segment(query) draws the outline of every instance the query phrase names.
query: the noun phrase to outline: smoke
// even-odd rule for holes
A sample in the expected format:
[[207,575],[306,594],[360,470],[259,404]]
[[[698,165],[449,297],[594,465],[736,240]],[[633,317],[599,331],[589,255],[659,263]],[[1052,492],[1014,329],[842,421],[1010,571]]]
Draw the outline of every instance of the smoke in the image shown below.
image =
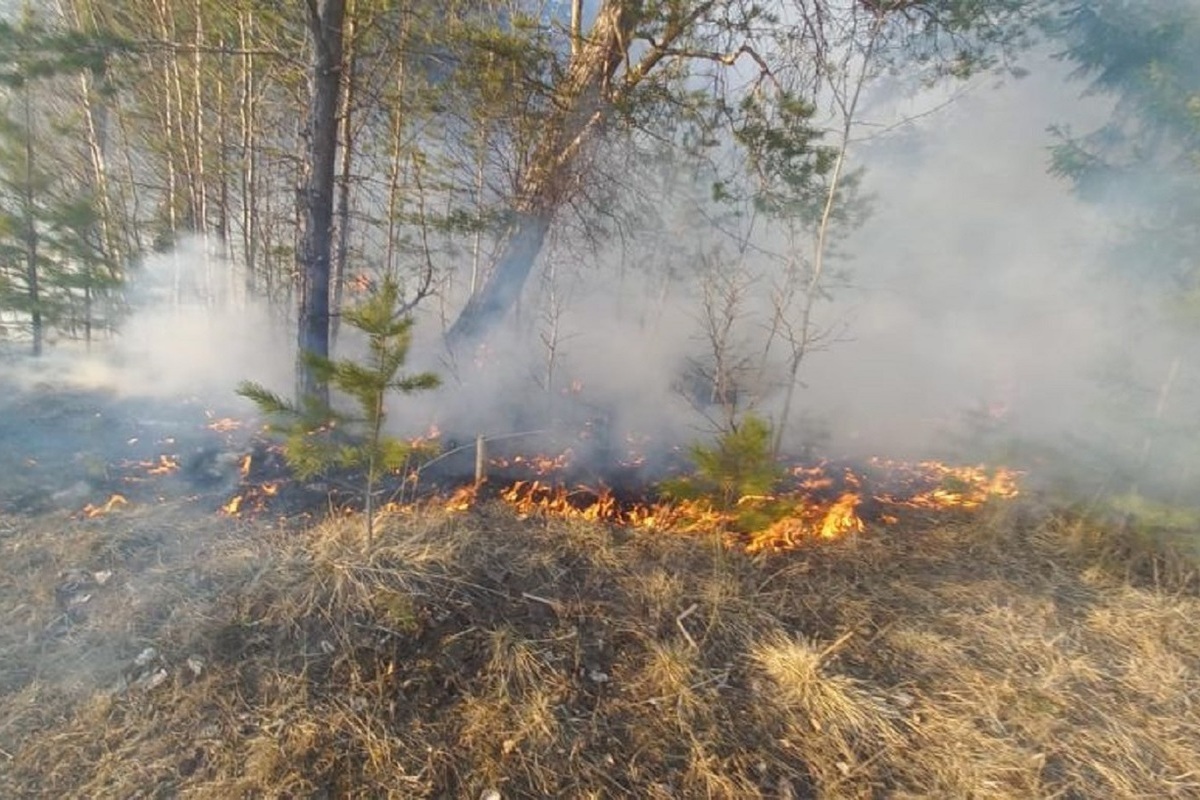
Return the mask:
[[109,390],[120,395],[167,399],[194,397],[229,405],[236,384],[248,378],[283,387],[289,385],[294,369],[287,320],[272,312],[267,303],[244,292],[243,269],[209,249],[201,237],[186,237],[170,252],[150,254],[130,269],[123,295],[128,306],[114,338],[97,338],[88,349],[81,342],[58,342],[39,363],[25,363],[16,376],[27,384],[31,381],[63,382],[79,386]]
[[[850,277],[816,305],[817,324],[840,334],[804,358],[784,449],[839,458],[945,456],[992,461],[1013,456],[1012,442],[1081,455],[1090,446],[1126,473],[1146,471],[1149,460],[1175,471],[1186,458],[1150,429],[1182,414],[1195,390],[1176,331],[1106,266],[1119,226],[1104,208],[1084,202],[1047,172],[1051,124],[1096,128],[1113,111],[1110,99],[1085,95],[1063,64],[1042,55],[1027,62],[1030,77],[905,95],[883,85],[871,97],[850,156],[871,199],[871,214],[839,245],[834,267]],[[454,438],[554,429],[580,453],[593,448],[597,459],[621,458],[627,437],[651,437],[660,451],[709,437],[720,425],[721,410],[706,404],[696,380],[713,362],[702,301],[714,251],[733,268],[725,276],[743,291],[728,337],[738,376],[755,385],[738,399],[739,412],[753,411],[779,425],[786,377],[777,343],[769,360],[760,357],[773,310],[769,295],[783,240],[760,241],[739,259],[727,237],[685,203],[655,210],[649,237],[587,242],[563,232],[548,248],[517,312],[478,351],[449,355],[440,339],[445,320],[457,307],[453,292],[423,307],[407,371],[434,370],[444,379],[441,390],[390,400],[391,428],[414,435],[435,424]],[[192,240],[170,253],[151,256],[134,271],[129,296],[133,312],[115,342],[70,367],[75,377],[131,394],[209,396],[232,402],[235,384],[250,378],[288,395],[292,385],[292,323],[242,291],[240,273]],[[338,353],[353,356],[361,345],[344,326]]]
[[[836,267],[848,271],[850,282],[817,305],[818,323],[843,334],[806,358],[785,443],[790,452],[814,450],[830,457],[955,457],[984,460],[1021,456],[1054,473],[1046,453],[1066,454],[1072,470],[1093,457],[1107,462],[1086,477],[1097,480],[1151,471],[1153,462],[1175,471],[1183,454],[1150,430],[1186,408],[1189,380],[1180,378],[1178,334],[1107,266],[1120,226],[1107,209],[1086,203],[1047,172],[1052,125],[1098,128],[1112,111],[1112,100],[1086,95],[1064,64],[1043,55],[1028,59],[1029,78],[999,82],[984,77],[949,100],[945,89],[908,96],[877,92],[851,152],[873,211],[840,247]],[[686,374],[708,354],[701,305],[703,243],[719,238],[682,208],[662,210],[665,246],[640,253],[613,239],[590,270],[573,268],[574,253],[550,252],[542,261],[557,268],[529,291],[520,319],[475,356],[487,369],[466,362],[451,368],[443,353],[422,364],[448,374],[447,388],[434,397],[403,401],[412,414],[437,416],[464,432],[485,434],[547,424],[558,413],[596,414],[617,430],[650,434],[669,446],[708,436],[714,426],[687,396]],[[749,255],[745,298],[732,331],[733,350],[754,361],[771,316],[766,263]],[[764,391],[752,410],[778,422],[783,391]],[[423,353],[440,353],[432,337]]]
[[934,115],[912,122],[894,142],[884,137],[860,149],[866,187],[876,197],[875,212],[848,245],[857,288],[836,300],[830,311],[851,321],[850,340],[812,360],[809,402],[832,420],[839,439],[888,450],[918,451],[958,421],[964,410],[989,407],[994,415],[1019,420],[1025,434],[1044,436],[1077,418],[1095,365],[1120,343],[1121,296],[1102,273],[1111,227],[1102,213],[1075,198],[1066,184],[1047,175],[1049,126],[1066,119],[1086,124],[1097,122],[1110,110],[1104,100],[1081,98],[1061,65],[1047,59],[1032,65],[1032,77],[995,86],[979,85]]
[[293,360],[289,353],[288,321],[272,313],[267,303],[238,289],[243,273],[206,249],[202,240],[186,240],[170,253],[151,256],[141,266],[133,280],[133,314],[123,328],[114,356],[123,367],[122,384],[131,390],[168,395],[184,393],[230,393],[239,381],[250,379],[285,385],[292,379]]
[[[830,420],[836,447],[918,455],[973,436],[980,451],[961,450],[966,457],[996,457],[985,446],[1019,441],[1039,455],[1037,467],[1050,475],[1066,468],[1090,473],[1084,480],[1180,486],[1197,465],[1188,445],[1165,431],[1194,417],[1195,378],[1180,370],[1182,346],[1178,324],[1164,312],[1170,298],[1139,290],[1137,263],[1112,269],[1112,251],[1121,239],[1124,220],[1109,207],[1083,203],[1064,182],[1047,175],[1051,125],[1066,123],[1084,131],[1098,128],[1112,112],[1112,100],[1083,94],[1084,86],[1068,79],[1066,67],[1050,59],[1033,59],[1030,78],[996,87],[980,86],[933,117],[915,122],[901,139],[868,144],[860,153],[867,187],[877,195],[876,212],[849,245],[859,289],[838,299],[832,310],[852,320],[852,340],[811,360],[809,405]],[[1132,188],[1116,187],[1118,197]]]

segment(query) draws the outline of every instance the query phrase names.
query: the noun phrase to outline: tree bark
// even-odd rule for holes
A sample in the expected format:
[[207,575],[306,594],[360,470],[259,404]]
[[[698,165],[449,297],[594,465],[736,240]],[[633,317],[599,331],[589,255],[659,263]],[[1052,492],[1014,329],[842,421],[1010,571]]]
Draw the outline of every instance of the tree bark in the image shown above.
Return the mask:
[[346,280],[346,269],[349,256],[352,176],[354,145],[354,134],[352,114],[355,93],[356,61],[354,0],[346,0],[348,7],[343,40],[343,79],[344,87],[342,92],[339,125],[341,132],[341,147],[338,171],[336,222],[337,237],[333,263],[330,339],[331,347],[336,348],[340,323],[340,316]]
[[332,233],[338,128],[337,119],[342,82],[341,77],[345,0],[307,0],[308,22],[312,40],[311,85],[308,120],[308,147],[305,179],[300,200],[302,205],[303,234],[299,268],[301,282],[298,336],[297,392],[299,401],[312,400],[325,407],[329,401],[328,385],[319,378],[306,360],[306,353],[328,358],[330,325],[330,278],[333,237]]
[[41,307],[42,301],[39,280],[39,236],[36,219],[35,176],[34,171],[35,157],[33,123],[30,90],[27,84],[22,91],[24,119],[25,157],[24,185],[22,189],[22,212],[24,228],[23,234],[25,250],[26,286],[30,310],[32,343],[31,354],[35,357],[41,357],[43,350],[44,325]]
[[255,84],[255,66],[249,43],[254,21],[252,10],[239,13],[239,40],[244,53],[241,60],[241,92],[239,105],[240,123],[241,174],[242,256],[244,263],[244,289],[247,297],[251,297],[256,289],[256,271],[258,267],[259,242],[258,237],[258,219],[256,211],[258,188],[255,115],[256,111],[254,100]]
[[[556,213],[573,188],[572,174],[581,152],[595,134],[613,104],[609,85],[624,62],[636,19],[629,2],[605,0],[587,38],[575,48],[566,75],[554,93],[554,111],[544,128],[545,134],[536,145],[517,185],[513,217],[493,269],[473,294],[447,333],[447,341],[452,350],[473,344],[515,306]],[[627,73],[626,83],[638,76]]]

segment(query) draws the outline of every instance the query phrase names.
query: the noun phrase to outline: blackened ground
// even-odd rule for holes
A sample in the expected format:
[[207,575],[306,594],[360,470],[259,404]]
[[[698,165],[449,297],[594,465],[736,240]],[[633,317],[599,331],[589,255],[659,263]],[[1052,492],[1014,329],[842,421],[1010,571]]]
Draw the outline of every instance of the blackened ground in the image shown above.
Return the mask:
[[242,426],[221,430],[222,410],[196,398],[165,399],[122,395],[112,389],[88,388],[48,382],[28,386],[0,377],[0,469],[8,478],[0,484],[0,513],[36,513],[51,510],[78,510],[89,504],[102,505],[116,493],[132,503],[190,497],[202,505],[217,503],[237,482],[236,454],[243,450],[249,433]]

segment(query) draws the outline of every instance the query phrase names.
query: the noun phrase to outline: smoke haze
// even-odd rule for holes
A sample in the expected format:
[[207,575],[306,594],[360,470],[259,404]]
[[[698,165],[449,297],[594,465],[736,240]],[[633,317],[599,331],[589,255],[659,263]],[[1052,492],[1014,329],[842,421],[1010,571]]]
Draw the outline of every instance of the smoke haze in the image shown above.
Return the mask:
[[[1147,416],[1173,356],[1169,329],[1143,324],[1131,341],[1137,308],[1128,292],[1103,266],[1115,224],[1102,211],[1073,197],[1067,184],[1047,175],[1050,124],[1096,127],[1111,109],[1109,100],[1081,97],[1084,86],[1067,80],[1067,69],[1049,58],[1034,58],[1030,77],[998,84],[983,78],[946,105],[944,91],[909,97],[881,92],[868,100],[868,120],[851,154],[872,200],[872,212],[844,243],[837,267],[849,269],[850,283],[817,306],[818,322],[844,334],[805,360],[785,444],[792,453],[811,448],[823,456],[923,457],[943,451],[973,412],[1012,436],[1053,444],[1118,424],[1098,411],[1107,390],[1097,377],[1118,362],[1143,389],[1133,402],[1133,414]],[[493,435],[602,418],[612,432],[648,434],[668,445],[691,441],[712,432],[712,426],[685,397],[688,366],[707,352],[702,327],[698,241],[711,238],[684,209],[663,211],[662,246],[645,252],[612,238],[591,259],[559,242],[542,255],[542,278],[531,280],[517,324],[506,323],[485,350],[450,361],[440,341],[440,326],[432,307],[424,310],[408,370],[438,370],[446,385],[436,392],[393,401],[393,426],[417,434],[432,422],[459,435]],[[112,352],[92,362],[93,377],[108,380],[126,392],[228,394],[247,377],[290,394],[292,369],[290,324],[244,298],[229,304],[171,302],[171,293],[203,271],[203,251],[192,242],[175,254],[150,258],[134,280],[134,315]],[[760,280],[741,310],[733,339],[753,354],[771,314]],[[782,391],[767,394],[756,411],[777,420]],[[343,335],[343,352],[354,352],[353,336]],[[1175,409],[1188,379],[1171,393]]]

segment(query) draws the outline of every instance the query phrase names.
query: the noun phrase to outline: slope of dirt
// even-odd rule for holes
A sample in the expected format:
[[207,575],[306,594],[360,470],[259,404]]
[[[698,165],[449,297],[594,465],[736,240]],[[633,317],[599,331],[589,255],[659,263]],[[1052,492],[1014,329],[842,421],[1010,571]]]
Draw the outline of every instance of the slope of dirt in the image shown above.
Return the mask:
[[225,520],[178,501],[79,520],[61,513],[5,518],[0,533],[0,608],[4,616],[0,663],[0,796],[12,797],[480,797],[493,789],[503,798],[566,797],[980,797],[1192,797],[1200,795],[1200,635],[1194,577],[1177,561],[1143,555],[1135,572],[1125,534],[1025,504],[1002,504],[975,514],[914,516],[843,539],[753,559],[697,539],[552,520],[522,519],[497,506],[457,514],[434,509],[386,517],[370,549],[356,517],[298,530]]

